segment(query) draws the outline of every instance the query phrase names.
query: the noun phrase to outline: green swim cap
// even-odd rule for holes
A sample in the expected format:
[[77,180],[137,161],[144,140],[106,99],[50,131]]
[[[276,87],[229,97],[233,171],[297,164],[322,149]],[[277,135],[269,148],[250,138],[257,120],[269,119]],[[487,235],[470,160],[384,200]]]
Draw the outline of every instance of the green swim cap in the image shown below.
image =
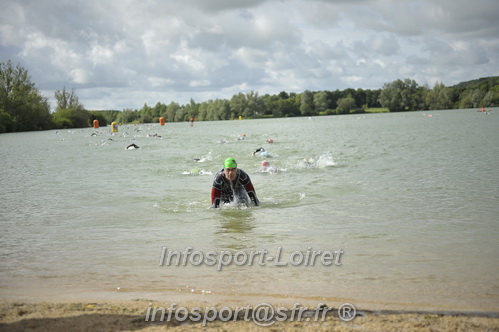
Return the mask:
[[230,157],[226,159],[224,163],[224,167],[227,168],[237,168],[237,164],[235,159],[231,157]]

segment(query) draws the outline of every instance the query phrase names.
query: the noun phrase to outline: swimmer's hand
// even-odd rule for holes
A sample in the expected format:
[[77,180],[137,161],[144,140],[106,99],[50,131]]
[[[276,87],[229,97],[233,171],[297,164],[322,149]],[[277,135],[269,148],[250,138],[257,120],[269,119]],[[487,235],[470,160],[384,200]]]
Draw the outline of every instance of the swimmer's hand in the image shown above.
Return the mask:
[[256,192],[250,191],[252,192],[248,192],[248,195],[253,202],[255,206],[259,206],[259,201],[255,193]]
[[218,208],[220,204],[220,200],[219,198],[215,198],[215,199],[211,207],[212,208]]

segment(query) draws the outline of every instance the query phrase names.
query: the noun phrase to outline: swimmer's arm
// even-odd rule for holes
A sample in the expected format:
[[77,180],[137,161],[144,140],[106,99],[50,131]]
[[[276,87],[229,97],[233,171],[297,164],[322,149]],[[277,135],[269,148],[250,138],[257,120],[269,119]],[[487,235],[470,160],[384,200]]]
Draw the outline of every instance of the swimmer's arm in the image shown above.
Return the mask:
[[211,203],[213,208],[218,208],[220,204],[221,198],[221,191],[217,189],[214,187],[212,187],[211,196]]
[[248,192],[248,195],[255,205],[255,206],[259,206],[259,201],[257,197],[255,192]]
[[245,190],[246,190],[248,195],[253,202],[255,206],[257,206],[259,205],[259,201],[256,195],[256,193],[251,181],[245,186]]

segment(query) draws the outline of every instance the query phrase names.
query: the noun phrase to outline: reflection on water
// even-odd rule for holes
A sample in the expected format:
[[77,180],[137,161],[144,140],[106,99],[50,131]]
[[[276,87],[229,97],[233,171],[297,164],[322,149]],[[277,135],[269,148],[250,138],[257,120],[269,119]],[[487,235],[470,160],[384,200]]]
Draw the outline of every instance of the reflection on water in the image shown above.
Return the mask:
[[214,239],[216,239],[217,247],[221,250],[231,249],[235,251],[244,250],[253,247],[251,233],[256,226],[256,221],[252,214],[252,208],[247,208],[245,209],[224,209],[220,211],[220,218],[215,232],[214,233]]
[[219,230],[218,234],[231,233],[247,233],[251,231],[255,226],[255,220],[250,209],[225,209],[220,212],[220,223]]

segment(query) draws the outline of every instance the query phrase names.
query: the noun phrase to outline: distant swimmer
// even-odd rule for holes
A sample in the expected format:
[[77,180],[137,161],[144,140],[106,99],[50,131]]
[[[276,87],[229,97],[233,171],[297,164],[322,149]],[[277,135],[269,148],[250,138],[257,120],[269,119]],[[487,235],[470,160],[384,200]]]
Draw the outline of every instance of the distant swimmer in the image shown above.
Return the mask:
[[265,149],[262,147],[258,148],[253,152],[254,157],[257,153],[265,152]]
[[263,160],[261,163],[260,172],[265,173],[276,173],[277,171],[277,169],[276,169],[270,165],[270,164],[267,160]]
[[193,161],[201,163],[203,162],[210,161],[212,160],[211,153],[211,151],[209,152],[205,155],[199,158],[196,158],[198,157],[192,159]]
[[257,149],[253,152],[253,156],[256,156],[257,154],[262,157],[273,157],[262,147],[261,147]]
[[248,196],[255,206],[259,206],[259,201],[249,175],[241,169],[238,168],[235,158],[228,157],[224,163],[224,168],[216,173],[213,184],[211,194],[211,202],[213,208],[218,208],[222,204],[233,202],[246,204],[248,201]]
[[191,117],[189,121],[190,121],[190,125],[192,128],[194,121],[194,117]]
[[481,110],[477,110],[477,112],[483,112],[487,114],[489,111],[490,113],[490,109],[488,110],[484,108],[486,107],[482,107]]
[[126,150],[130,150],[137,149],[140,147],[133,143],[129,145],[124,149]]
[[265,141],[268,143],[274,143],[273,139],[271,138],[270,138]]
[[193,168],[195,169],[190,170],[189,174],[199,174],[201,171],[201,169],[197,168]]
[[301,162],[300,160],[298,167],[301,168],[315,168],[315,161],[312,159],[304,158]]

